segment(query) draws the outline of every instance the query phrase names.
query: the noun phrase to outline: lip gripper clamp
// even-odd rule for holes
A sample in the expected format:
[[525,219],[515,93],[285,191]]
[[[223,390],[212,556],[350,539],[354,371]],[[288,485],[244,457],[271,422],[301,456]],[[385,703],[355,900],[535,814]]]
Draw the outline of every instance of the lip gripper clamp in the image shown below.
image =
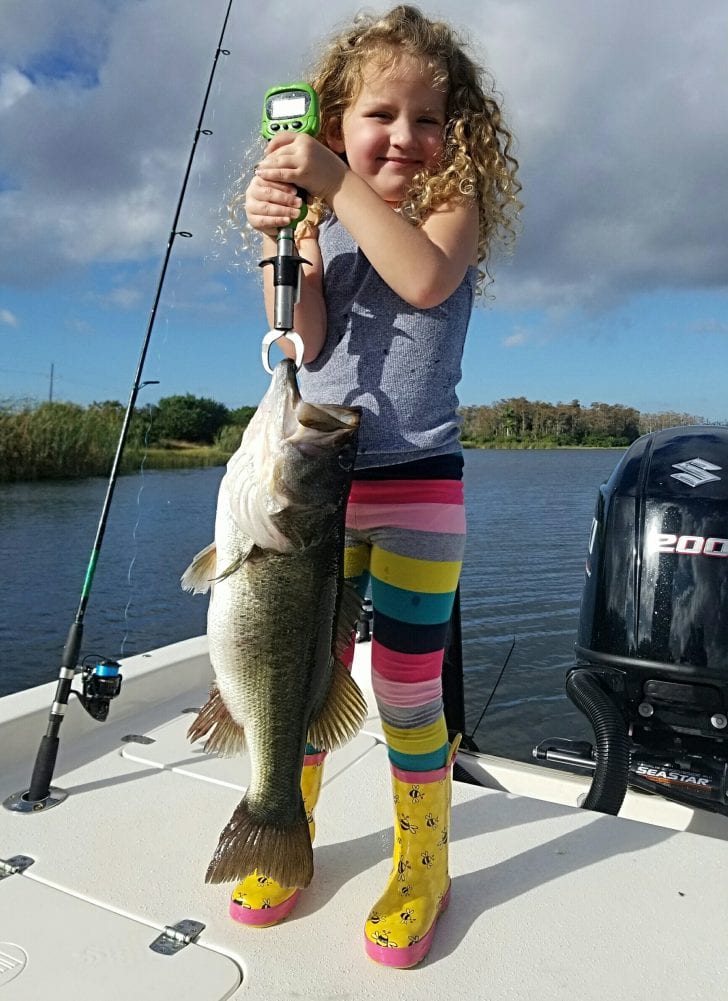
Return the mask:
[[260,266],[272,265],[274,270],[274,317],[273,328],[264,336],[261,347],[263,368],[272,375],[270,363],[270,346],[282,337],[286,337],[294,344],[296,370],[300,369],[303,361],[304,347],[302,339],[293,328],[293,314],[295,304],[300,300],[301,282],[301,264],[310,263],[299,255],[294,240],[294,226],[288,226],[279,230],[277,238],[277,254],[260,262]]
[[273,343],[283,337],[286,338],[293,343],[295,350],[295,363],[297,372],[300,369],[303,361],[304,347],[302,339],[298,333],[293,330],[283,331],[272,329],[263,338],[261,347],[262,363],[265,370],[268,374],[273,374],[273,370],[270,365],[270,348]]

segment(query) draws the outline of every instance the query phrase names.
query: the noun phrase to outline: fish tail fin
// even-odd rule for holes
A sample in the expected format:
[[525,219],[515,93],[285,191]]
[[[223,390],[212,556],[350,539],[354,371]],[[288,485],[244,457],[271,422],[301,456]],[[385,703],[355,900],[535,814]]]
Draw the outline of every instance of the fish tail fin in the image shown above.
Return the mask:
[[194,741],[206,738],[204,752],[217,754],[223,757],[231,757],[245,751],[245,740],[243,728],[233,720],[221,696],[217,684],[212,684],[208,700],[202,708],[189,728],[187,735],[190,740]]
[[218,844],[206,874],[206,882],[211,883],[238,881],[257,871],[277,881],[281,886],[303,888],[309,885],[313,876],[313,855],[309,828],[302,797],[297,817],[293,824],[284,827],[262,821],[256,817],[245,796],[221,834]]
[[206,593],[209,589],[216,575],[216,567],[217,557],[216,544],[213,542],[194,556],[192,561],[181,577],[181,585],[184,590],[197,594]]
[[367,714],[367,704],[361,691],[342,662],[338,660],[334,660],[331,684],[326,700],[317,718],[311,723],[308,733],[308,741],[320,750],[331,750],[345,743],[356,735],[365,721]]

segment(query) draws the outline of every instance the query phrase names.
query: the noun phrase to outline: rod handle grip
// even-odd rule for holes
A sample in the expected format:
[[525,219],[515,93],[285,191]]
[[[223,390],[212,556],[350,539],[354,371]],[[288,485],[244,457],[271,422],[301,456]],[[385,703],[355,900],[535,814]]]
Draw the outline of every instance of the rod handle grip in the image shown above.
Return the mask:
[[50,791],[50,785],[53,775],[59,747],[59,737],[46,735],[42,737],[37,754],[29,788],[25,798],[32,803],[46,799]]

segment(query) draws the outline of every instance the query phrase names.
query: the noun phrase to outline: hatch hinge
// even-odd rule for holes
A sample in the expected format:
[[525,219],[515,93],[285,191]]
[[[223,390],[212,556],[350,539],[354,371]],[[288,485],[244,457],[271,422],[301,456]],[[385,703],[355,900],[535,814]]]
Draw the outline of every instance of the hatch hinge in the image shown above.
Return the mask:
[[10,876],[22,873],[33,864],[35,860],[30,857],[22,855],[17,855],[6,860],[0,858],[0,880],[4,879]]
[[184,919],[172,926],[165,926],[163,933],[149,945],[151,950],[163,955],[173,955],[190,944],[194,943],[200,934],[207,927],[203,923],[189,919]]

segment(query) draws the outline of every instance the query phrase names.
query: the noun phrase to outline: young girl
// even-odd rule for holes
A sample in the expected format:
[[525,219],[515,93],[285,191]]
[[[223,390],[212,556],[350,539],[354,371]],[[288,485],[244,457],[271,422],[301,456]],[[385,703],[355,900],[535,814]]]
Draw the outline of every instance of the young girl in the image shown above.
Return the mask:
[[[299,380],[304,399],[362,407],[359,451],[347,513],[346,574],[363,593],[370,582],[373,603],[372,680],[388,748],[395,806],[395,846],[391,880],[365,921],[366,954],[380,963],[404,968],[420,961],[429,950],[439,914],[447,906],[450,884],[447,855],[452,759],[442,705],[441,673],[444,647],[463,554],[465,531],[457,392],[463,346],[476,288],[487,276],[482,270],[495,237],[513,237],[519,187],[509,133],[494,97],[485,92],[480,72],[448,25],[425,18],[416,7],[401,4],[382,17],[360,16],[325,49],[311,80],[321,105],[321,135],[281,135],[271,140],[244,197],[248,223],[263,235],[263,256],[274,256],[276,232],[300,214],[296,186],[307,190],[313,204],[306,221],[296,232],[300,255],[307,260],[294,322],[306,348]],[[299,892],[254,873],[235,888],[231,914],[247,924],[272,925],[291,911]],[[301,783],[309,818],[318,795],[322,756],[309,747]],[[265,271],[265,302],[272,320],[273,290],[270,268]]]

